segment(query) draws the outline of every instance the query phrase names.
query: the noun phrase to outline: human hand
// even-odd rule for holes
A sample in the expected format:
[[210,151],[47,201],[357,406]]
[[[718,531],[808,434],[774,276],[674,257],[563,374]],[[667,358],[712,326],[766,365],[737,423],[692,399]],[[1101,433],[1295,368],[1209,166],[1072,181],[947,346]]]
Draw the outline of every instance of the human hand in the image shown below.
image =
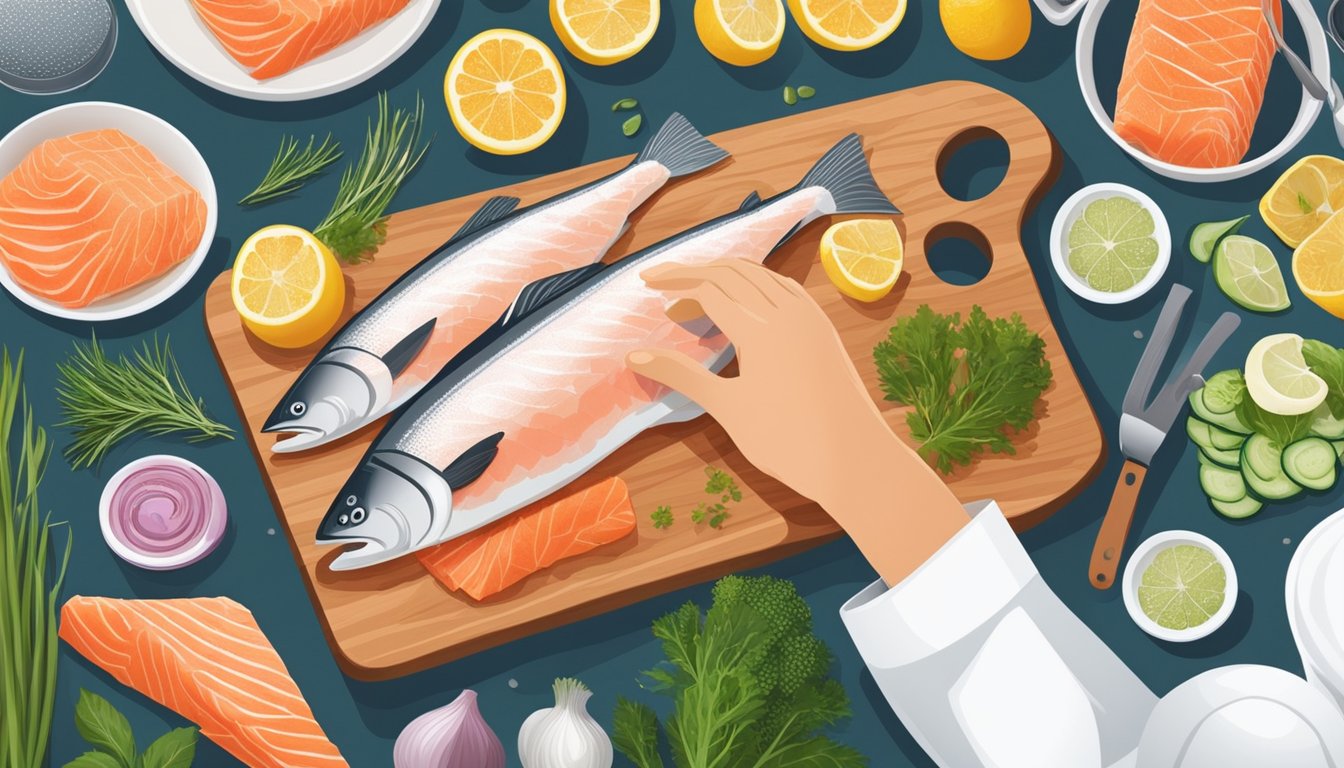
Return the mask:
[[[889,583],[914,569],[965,523],[966,513],[930,467],[890,431],[863,384],[829,318],[798,283],[757,264],[739,259],[726,259],[703,267],[659,266],[642,273],[646,283],[672,299],[694,302],[735,345],[740,370],[736,378],[719,377],[682,353],[654,349],[635,351],[626,361],[634,371],[679,391],[698,403],[723,426],[745,457],[756,467],[819,504],[849,532]],[[906,510],[916,510],[921,524],[914,530],[902,530],[905,544],[892,547],[893,517]]]

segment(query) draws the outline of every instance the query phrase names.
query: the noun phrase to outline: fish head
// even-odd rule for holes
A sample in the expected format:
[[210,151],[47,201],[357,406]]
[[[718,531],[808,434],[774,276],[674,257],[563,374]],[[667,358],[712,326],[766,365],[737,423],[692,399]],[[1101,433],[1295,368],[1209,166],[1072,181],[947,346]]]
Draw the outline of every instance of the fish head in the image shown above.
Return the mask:
[[320,445],[354,431],[380,415],[392,398],[392,375],[381,359],[365,351],[352,348],[338,348],[325,353],[304,371],[271,413],[261,431],[267,433],[294,433],[274,444],[272,450],[278,453],[292,452]]
[[357,569],[389,561],[438,541],[437,535],[446,527],[451,512],[452,492],[442,474],[417,458],[398,451],[382,450],[370,453],[343,487],[319,525],[315,541],[321,545],[356,544],[361,545],[340,554],[331,564],[331,569],[338,571]]

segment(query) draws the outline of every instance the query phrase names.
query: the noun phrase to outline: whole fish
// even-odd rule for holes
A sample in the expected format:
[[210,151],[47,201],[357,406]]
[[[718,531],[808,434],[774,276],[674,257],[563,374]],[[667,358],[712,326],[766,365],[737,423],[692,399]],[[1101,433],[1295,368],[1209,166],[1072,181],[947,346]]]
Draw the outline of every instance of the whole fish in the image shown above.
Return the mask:
[[632,372],[624,362],[629,351],[651,347],[680,350],[716,372],[734,356],[729,340],[705,321],[684,326],[666,317],[664,295],[646,286],[639,275],[647,268],[663,263],[704,264],[731,254],[759,262],[812,219],[836,213],[898,213],[874,181],[858,136],[850,135],[825,154],[796,187],[763,202],[754,192],[739,209],[610,265],[593,265],[528,285],[472,354],[460,357],[381,432],[320,523],[316,539],[321,544],[362,544],[335,557],[332,570],[348,570],[374,565],[453,538],[497,520],[567,485],[648,427],[691,419],[703,411],[690,400]]
[[496,197],[487,201],[448,242],[425,258],[347,322],[304,370],[264,423],[262,432],[295,433],[272,446],[275,452],[293,452],[321,445],[356,430],[399,407],[422,389],[441,369],[499,317],[524,286],[535,280],[597,262],[626,228],[629,215],[672,178],[688,175],[716,164],[729,155],[701,135],[683,116],[674,113],[628,167],[604,178],[520,210],[518,197]]

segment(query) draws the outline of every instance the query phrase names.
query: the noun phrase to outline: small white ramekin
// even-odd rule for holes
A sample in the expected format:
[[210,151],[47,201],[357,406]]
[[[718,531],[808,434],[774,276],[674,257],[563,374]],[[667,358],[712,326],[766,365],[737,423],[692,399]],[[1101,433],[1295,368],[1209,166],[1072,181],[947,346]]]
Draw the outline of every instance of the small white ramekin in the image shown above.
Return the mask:
[[[1189,642],[1207,637],[1225,623],[1235,608],[1239,589],[1236,573],[1231,559],[1219,545],[1204,535],[1187,530],[1171,530],[1153,535],[1139,545],[1129,559],[1123,575],[1122,587],[1124,604],[1132,620],[1146,633],[1161,640],[1172,642]],[[1142,611],[1138,599],[1139,582],[1143,573],[1162,549],[1183,544],[1195,545],[1207,549],[1224,568],[1226,575],[1225,597],[1221,608],[1202,625],[1181,630],[1174,630],[1159,626]]]
[[[1086,300],[1101,304],[1119,304],[1133,300],[1146,293],[1161,280],[1170,263],[1172,246],[1169,226],[1164,214],[1151,198],[1137,189],[1117,183],[1098,183],[1083,188],[1067,199],[1054,218],[1050,238],[1050,249],[1052,264],[1059,278],[1069,290]],[[1155,224],[1154,237],[1159,245],[1157,258],[1147,274],[1133,286],[1123,291],[1107,292],[1094,289],[1073,272],[1067,261],[1069,231],[1087,205],[1095,200],[1114,196],[1125,196],[1139,203],[1152,215]]]

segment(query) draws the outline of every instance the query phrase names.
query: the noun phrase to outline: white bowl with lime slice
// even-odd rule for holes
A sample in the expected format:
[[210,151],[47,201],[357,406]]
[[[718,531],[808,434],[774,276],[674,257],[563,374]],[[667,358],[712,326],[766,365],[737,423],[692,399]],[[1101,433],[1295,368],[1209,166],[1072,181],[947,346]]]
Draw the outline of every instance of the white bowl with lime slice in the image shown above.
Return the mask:
[[1119,304],[1133,300],[1148,292],[1162,277],[1170,263],[1171,238],[1167,220],[1155,202],[1139,190],[1118,183],[1098,183],[1083,188],[1070,197],[1060,209],[1053,223],[1050,239],[1052,263],[1060,279],[1069,290],[1087,300],[1102,304]]
[[1124,603],[1133,621],[1147,633],[1159,639],[1172,642],[1188,642],[1204,638],[1222,626],[1234,610],[1238,592],[1238,582],[1231,559],[1221,547],[1206,536],[1186,530],[1172,530],[1156,534],[1139,545],[1129,560],[1123,576],[1122,587]]

